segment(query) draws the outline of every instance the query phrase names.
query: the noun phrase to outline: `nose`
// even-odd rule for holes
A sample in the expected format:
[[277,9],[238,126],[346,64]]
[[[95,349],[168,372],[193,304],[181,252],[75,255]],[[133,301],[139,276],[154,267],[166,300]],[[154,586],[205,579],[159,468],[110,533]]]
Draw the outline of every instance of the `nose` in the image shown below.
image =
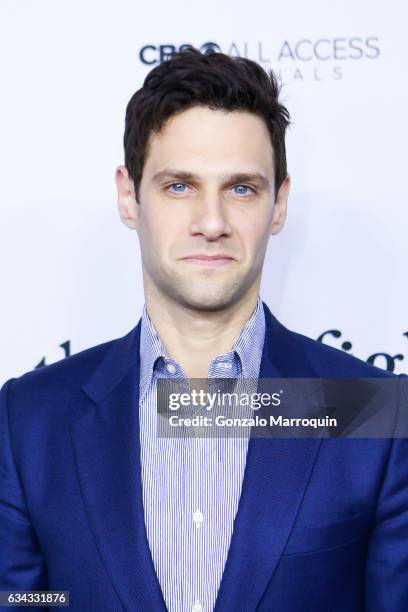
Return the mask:
[[190,229],[191,235],[202,235],[207,241],[215,241],[221,237],[225,237],[230,235],[232,231],[231,226],[227,217],[226,210],[227,203],[223,201],[220,195],[216,194],[209,194],[200,198],[200,201],[195,200]]

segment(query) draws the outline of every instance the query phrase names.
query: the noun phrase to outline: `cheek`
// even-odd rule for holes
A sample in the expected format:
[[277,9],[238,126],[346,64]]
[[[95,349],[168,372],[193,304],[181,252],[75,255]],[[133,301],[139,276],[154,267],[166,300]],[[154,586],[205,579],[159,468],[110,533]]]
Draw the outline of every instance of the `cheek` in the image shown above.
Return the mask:
[[239,233],[240,239],[247,252],[251,252],[254,257],[262,253],[263,247],[267,244],[269,237],[269,231],[270,219],[259,217],[251,219],[247,219],[245,225],[240,228]]
[[169,212],[165,212],[153,205],[141,215],[139,223],[140,231],[140,238],[141,242],[157,253],[161,253],[170,251],[176,249],[178,244],[182,243],[183,235],[183,228],[185,233],[185,227],[179,215]]
[[156,202],[154,198],[143,200],[140,206],[139,224],[141,235],[150,240],[155,240],[155,238],[161,236],[165,224],[163,218],[163,212],[159,210]]
[[264,198],[254,203],[253,207],[249,205],[238,211],[238,216],[235,212],[235,217],[233,225],[246,242],[252,243],[263,242],[268,238],[273,217],[274,207],[269,198]]

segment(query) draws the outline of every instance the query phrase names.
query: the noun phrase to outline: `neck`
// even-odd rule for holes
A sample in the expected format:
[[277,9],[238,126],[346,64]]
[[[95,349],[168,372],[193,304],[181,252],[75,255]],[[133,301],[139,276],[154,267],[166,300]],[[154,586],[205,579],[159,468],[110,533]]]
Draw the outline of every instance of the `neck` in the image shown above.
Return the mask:
[[179,363],[188,378],[207,378],[209,366],[213,358],[230,350],[236,341],[245,324],[250,318],[255,308],[259,293],[259,285],[254,286],[240,300],[222,309],[214,311],[199,310],[177,303],[156,291],[152,289],[145,292],[146,306],[148,314],[168,355]]

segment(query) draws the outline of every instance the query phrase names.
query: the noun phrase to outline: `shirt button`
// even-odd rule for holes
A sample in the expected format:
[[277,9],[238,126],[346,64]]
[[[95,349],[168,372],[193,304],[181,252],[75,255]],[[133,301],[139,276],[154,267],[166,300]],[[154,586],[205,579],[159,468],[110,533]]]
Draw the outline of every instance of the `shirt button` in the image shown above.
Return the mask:
[[167,371],[172,374],[174,374],[176,371],[176,366],[174,364],[170,363],[169,362],[166,366]]
[[203,521],[203,514],[198,508],[193,514],[193,521],[196,526],[199,527]]
[[232,368],[232,364],[229,362],[219,362],[219,366],[227,369],[231,369]]
[[202,612],[203,608],[200,601],[198,600],[196,600],[192,608],[192,612]]

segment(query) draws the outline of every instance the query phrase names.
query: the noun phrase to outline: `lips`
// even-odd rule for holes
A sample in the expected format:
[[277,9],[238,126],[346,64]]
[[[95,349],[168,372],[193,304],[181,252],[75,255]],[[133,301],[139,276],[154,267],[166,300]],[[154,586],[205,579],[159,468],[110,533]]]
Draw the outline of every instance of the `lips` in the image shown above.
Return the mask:
[[194,254],[183,258],[181,260],[198,265],[217,266],[225,265],[233,261],[233,258],[227,255],[222,254],[213,255]]
[[221,254],[219,255],[211,255],[195,254],[182,258],[185,259],[193,259],[208,260],[229,259],[233,259],[230,256]]

